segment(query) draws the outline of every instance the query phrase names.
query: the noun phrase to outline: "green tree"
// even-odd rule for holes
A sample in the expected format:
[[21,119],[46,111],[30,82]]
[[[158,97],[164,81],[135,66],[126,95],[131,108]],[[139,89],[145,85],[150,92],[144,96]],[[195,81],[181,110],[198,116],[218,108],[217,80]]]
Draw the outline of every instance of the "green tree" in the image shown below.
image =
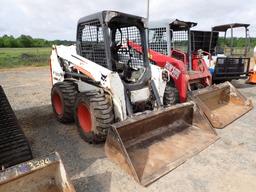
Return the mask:
[[2,47],[15,47],[16,45],[16,41],[14,37],[12,36],[5,35],[1,38],[2,40],[1,41]]
[[0,47],[49,47],[53,44],[61,45],[59,44],[66,45],[71,45],[75,43],[74,41],[60,40],[49,41],[44,39],[36,38],[35,39],[30,36],[26,35],[22,35],[17,38],[13,37],[12,35],[8,36],[9,35],[4,35],[1,37],[0,35]]
[[21,47],[32,47],[33,43],[33,40],[31,36],[23,35],[21,35],[21,36],[17,38],[18,42],[18,43],[20,46]]

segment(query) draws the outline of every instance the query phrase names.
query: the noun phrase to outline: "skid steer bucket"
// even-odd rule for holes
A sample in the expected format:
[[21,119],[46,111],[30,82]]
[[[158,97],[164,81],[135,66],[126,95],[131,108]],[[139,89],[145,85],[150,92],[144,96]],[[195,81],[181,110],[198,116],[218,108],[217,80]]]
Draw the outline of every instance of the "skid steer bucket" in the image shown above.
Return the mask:
[[0,172],[0,191],[3,192],[75,192],[73,185],[69,181],[66,174],[64,167],[58,153],[54,153],[44,158],[36,159],[19,164],[6,169],[6,170]]
[[217,85],[213,85],[199,90],[193,91],[192,95],[192,99],[204,113],[214,128],[223,128],[238,118],[252,109],[253,107],[251,100],[246,99],[230,82],[226,82]]
[[105,151],[107,156],[135,178],[139,183],[145,186],[149,184],[183,163],[190,157],[201,151],[217,140],[218,138],[214,130],[204,116],[196,107],[193,102],[188,102],[152,112],[144,115],[139,115],[121,122],[112,125],[112,127],[109,131],[105,147]]

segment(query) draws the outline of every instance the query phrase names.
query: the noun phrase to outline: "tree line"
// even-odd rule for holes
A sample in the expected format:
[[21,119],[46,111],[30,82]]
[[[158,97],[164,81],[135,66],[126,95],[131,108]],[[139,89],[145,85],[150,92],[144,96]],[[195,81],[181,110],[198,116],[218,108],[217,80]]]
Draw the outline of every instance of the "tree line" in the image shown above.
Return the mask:
[[16,38],[11,35],[2,35],[4,36],[0,36],[0,48],[15,48],[34,47],[49,47],[54,44],[60,45],[59,44],[67,45],[71,45],[75,43],[74,41],[60,40],[55,40],[51,41],[39,38],[32,38],[31,36],[27,35],[20,35],[20,36]]
[[[54,44],[61,45],[59,44],[66,45],[71,45],[75,43],[74,41],[62,40],[55,40],[51,41],[39,38],[32,38],[31,36],[27,35],[20,35],[20,36],[16,38],[11,35],[10,36],[6,35],[2,35],[4,36],[0,37],[0,48],[12,48],[35,47],[49,47]],[[235,38],[234,37],[233,42],[234,47],[242,47],[246,45],[246,43],[245,38]],[[250,38],[250,43],[251,47],[252,47],[256,46],[256,38]],[[221,36],[218,41],[219,46],[224,44],[224,40]],[[230,42],[228,38],[225,43],[227,45],[231,44],[231,40]]]
[[[247,43],[245,38],[241,38],[235,37],[233,39],[233,47],[242,47],[246,46],[248,42]],[[220,37],[218,41],[218,45],[224,46],[223,45],[231,46],[232,42],[231,44],[231,40],[232,39],[228,38],[224,41],[224,38],[222,37]],[[252,38],[251,36],[250,40],[248,37],[247,42],[249,39],[250,45],[252,47],[256,46],[256,38]]]

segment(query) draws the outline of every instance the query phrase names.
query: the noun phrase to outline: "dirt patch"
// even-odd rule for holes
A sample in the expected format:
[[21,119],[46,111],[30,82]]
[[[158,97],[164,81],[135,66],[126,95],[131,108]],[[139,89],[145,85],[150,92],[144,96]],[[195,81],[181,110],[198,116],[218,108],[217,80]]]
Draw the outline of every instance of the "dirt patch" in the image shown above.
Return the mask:
[[[67,171],[75,186],[77,192],[88,191],[116,192],[123,191],[166,191],[181,192],[185,191],[194,192],[213,192],[217,191],[228,192],[233,192],[242,191],[251,192],[255,191],[256,169],[256,128],[255,109],[246,114],[239,119],[222,130],[216,130],[221,137],[221,139],[196,156],[189,160],[179,167],[145,188],[136,183],[133,178],[128,175],[105,157],[103,145],[91,145],[84,142],[79,136],[75,124],[70,124],[64,125],[55,120],[52,112],[50,100],[50,93],[51,85],[49,79],[49,69],[44,67],[40,68],[23,68],[8,70],[0,70],[0,80],[15,111],[26,135],[31,143],[34,156],[37,157],[42,156],[54,151],[58,151],[62,158]],[[244,81],[234,81],[236,86],[241,87],[240,91],[251,98],[255,104],[256,101],[256,86],[244,86]]]

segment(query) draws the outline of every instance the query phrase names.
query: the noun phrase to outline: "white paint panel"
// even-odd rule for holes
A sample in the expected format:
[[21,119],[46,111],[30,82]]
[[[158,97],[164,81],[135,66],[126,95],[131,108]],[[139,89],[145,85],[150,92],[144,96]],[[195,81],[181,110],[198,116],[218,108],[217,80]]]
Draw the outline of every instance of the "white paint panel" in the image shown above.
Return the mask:
[[146,88],[138,89],[140,90],[131,91],[131,98],[130,98],[132,103],[140,102],[148,100],[150,96],[150,91],[148,87],[144,87]]

